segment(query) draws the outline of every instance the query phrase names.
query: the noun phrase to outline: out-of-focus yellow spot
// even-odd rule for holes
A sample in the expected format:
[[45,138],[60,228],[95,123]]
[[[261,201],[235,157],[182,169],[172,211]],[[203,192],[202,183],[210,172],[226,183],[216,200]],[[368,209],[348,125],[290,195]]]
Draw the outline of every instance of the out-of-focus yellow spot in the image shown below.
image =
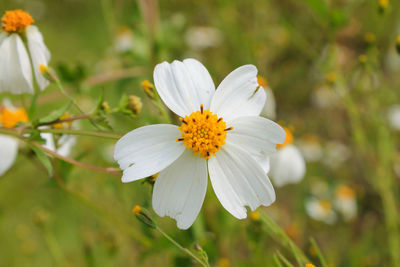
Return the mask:
[[397,45],[399,45],[400,47],[400,34],[397,38],[397,43],[396,41]]
[[130,95],[132,96],[129,96],[128,108],[132,111],[132,113],[136,115],[140,113],[142,109],[142,103],[140,98],[134,95]]
[[291,130],[289,128],[283,127],[284,131],[285,129],[286,136],[285,140],[283,144],[277,144],[277,149],[282,148],[293,143],[293,136]]
[[316,266],[310,263],[308,263],[304,266],[307,267],[314,267]]
[[335,83],[337,80],[337,75],[336,73],[332,71],[333,72],[329,72],[325,75],[325,79],[330,83]]
[[[70,127],[72,123],[71,121],[66,121],[68,122],[63,122],[57,123],[52,125],[53,128],[58,129],[63,129],[68,128]],[[60,120],[64,120],[69,118],[70,117],[69,113],[66,113],[62,115],[59,119]]]
[[153,99],[155,98],[154,89],[154,85],[150,82],[148,80],[144,80],[141,84],[141,85],[143,88],[145,92],[149,97]]
[[266,88],[268,87],[268,83],[266,79],[263,77],[259,75],[257,77],[257,81],[260,86]]
[[37,250],[37,245],[33,240],[29,239],[26,239],[21,245],[21,249],[22,253],[26,255],[30,255],[36,252]]
[[299,226],[295,223],[292,223],[288,225],[285,229],[285,231],[289,237],[293,239],[297,239],[298,238],[300,234],[300,230]]
[[26,113],[25,109],[21,108],[14,110],[6,108],[2,108],[1,110],[0,108],[0,122],[4,127],[9,128],[13,128],[20,122],[26,122],[28,121],[28,117]]
[[367,44],[371,44],[375,42],[376,38],[375,34],[371,32],[367,32],[364,36],[364,39]]
[[132,211],[134,213],[132,214],[139,215],[142,209],[142,207],[138,205],[136,205],[133,209]]
[[48,74],[47,73],[47,67],[45,65],[41,64],[39,65],[39,69],[42,75]]
[[361,63],[365,64],[367,61],[367,56],[365,55],[360,55],[358,58],[360,62]]
[[386,9],[387,8],[389,4],[389,0],[379,0],[379,7],[383,9]]
[[325,200],[321,200],[320,199],[319,204],[325,212],[326,211],[330,211],[332,208],[332,207],[331,203]]
[[338,198],[345,199],[351,199],[355,197],[355,192],[349,187],[344,185],[340,185],[336,190],[336,194]]
[[230,261],[226,258],[220,258],[218,261],[218,266],[221,267],[229,267],[230,265]]
[[18,10],[8,11],[7,10],[1,20],[2,22],[2,27],[4,31],[10,34],[13,33],[22,33],[25,29],[28,26],[35,22],[34,21],[30,14],[26,12],[19,9]]
[[253,211],[252,213],[251,211],[249,215],[251,219],[255,221],[259,221],[260,219],[260,215],[258,211]]

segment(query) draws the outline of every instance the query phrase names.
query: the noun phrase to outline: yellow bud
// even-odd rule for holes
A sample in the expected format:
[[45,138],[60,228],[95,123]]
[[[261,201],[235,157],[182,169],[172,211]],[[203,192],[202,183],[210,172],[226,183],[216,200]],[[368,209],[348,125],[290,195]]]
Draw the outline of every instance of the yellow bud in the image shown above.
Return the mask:
[[[67,122],[62,122],[53,124],[52,127],[52,128],[57,129],[66,129],[70,127],[72,123],[71,121],[65,121]],[[70,116],[68,112],[64,114],[59,118],[60,121],[68,119]]]
[[141,210],[142,210],[141,206],[137,205],[133,208],[132,212],[136,215],[139,215]]
[[316,266],[310,263],[308,263],[304,266],[307,267],[314,267]]
[[251,211],[249,215],[251,219],[255,221],[259,221],[260,219],[260,215],[258,211],[253,211],[252,213]]
[[101,109],[102,110],[106,112],[108,112],[110,109],[108,102],[104,101],[105,102],[102,102],[100,107]]
[[337,74],[335,72],[331,71],[332,72],[328,72],[325,76],[325,79],[330,83],[332,84],[336,82],[337,80]]
[[257,77],[257,81],[260,86],[266,88],[268,87],[268,83],[266,79],[263,77],[259,75]]
[[400,34],[397,38],[396,45],[396,49],[399,55],[400,55]]
[[145,92],[151,99],[155,99],[154,86],[152,83],[147,80],[144,80],[141,84]]
[[142,103],[140,98],[136,96],[132,95],[130,96],[129,97],[129,101],[128,106],[127,108],[129,109],[136,115],[140,113],[142,109]]
[[370,32],[369,32],[365,34],[364,37],[365,42],[370,45],[374,43],[376,41],[376,37],[374,33]]
[[39,65],[39,69],[41,73],[48,81],[53,82],[57,82],[58,80],[58,78],[53,70],[49,67],[45,65],[41,64]]

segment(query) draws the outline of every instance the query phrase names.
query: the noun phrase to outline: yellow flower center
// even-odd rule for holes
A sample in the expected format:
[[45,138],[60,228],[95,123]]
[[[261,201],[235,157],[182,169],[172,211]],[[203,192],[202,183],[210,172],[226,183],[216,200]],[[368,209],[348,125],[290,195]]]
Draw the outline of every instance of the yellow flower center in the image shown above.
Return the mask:
[[189,116],[185,116],[185,119],[180,118],[182,124],[179,128],[182,134],[182,138],[176,140],[183,142],[187,149],[192,149],[196,155],[209,159],[211,155],[215,156],[216,152],[225,144],[226,135],[228,131],[233,129],[234,127],[226,128],[226,122],[208,110],[204,110],[202,104],[199,111],[194,112]]
[[389,3],[389,1],[387,0],[379,0],[379,6],[383,8],[387,8],[387,7]]
[[332,207],[330,203],[328,201],[324,200],[320,200],[319,203],[319,204],[325,212],[326,212],[330,211]]
[[19,9],[20,10],[6,11],[1,21],[2,21],[2,26],[3,30],[10,34],[11,33],[20,33],[24,31],[27,26],[31,25],[34,21],[30,14]]
[[337,197],[341,199],[351,199],[355,197],[355,193],[350,187],[343,185],[342,185],[337,188],[336,193]]
[[293,143],[293,136],[291,132],[288,128],[284,127],[283,128],[285,131],[286,135],[285,142],[282,144],[278,144],[275,146],[279,149],[280,148],[282,148]]
[[14,110],[4,108],[0,110],[0,124],[7,128],[13,128],[20,122],[26,122],[28,121],[28,117],[26,113],[25,109],[21,108]]

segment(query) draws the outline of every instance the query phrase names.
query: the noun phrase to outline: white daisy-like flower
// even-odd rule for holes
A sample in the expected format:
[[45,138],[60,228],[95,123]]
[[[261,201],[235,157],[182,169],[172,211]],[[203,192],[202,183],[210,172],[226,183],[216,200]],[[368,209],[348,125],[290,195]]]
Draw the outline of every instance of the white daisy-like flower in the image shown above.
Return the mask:
[[114,157],[123,171],[122,182],[130,182],[147,177],[159,172],[154,188],[152,202],[154,211],[161,217],[166,215],[175,219],[179,228],[186,229],[192,225],[200,210],[206,193],[208,175],[216,195],[225,209],[238,219],[247,218],[246,206],[253,210],[262,205],[267,206],[274,202],[275,194],[266,172],[269,167],[268,156],[276,150],[276,144],[283,143],[285,138],[285,132],[278,124],[259,116],[266,98],[265,93],[257,82],[257,68],[252,65],[244,65],[231,72],[221,83],[216,90],[212,79],[206,68],[195,59],[187,59],[182,62],[176,60],[172,63],[164,62],[155,66],[154,79],[156,88],[164,103],[175,113],[181,117],[181,126],[161,124],[141,127],[128,133],[118,141],[115,148]]
[[334,224],[337,220],[337,216],[330,202],[326,200],[321,200],[316,198],[312,198],[308,200],[307,199],[305,206],[307,214],[313,219],[319,221],[321,221],[327,224]]
[[261,112],[261,116],[274,120],[276,119],[276,103],[274,95],[272,90],[268,85],[266,79],[261,76],[258,76],[258,83],[264,88],[267,97],[266,102]]
[[286,133],[286,138],[284,144],[277,146],[278,148],[276,152],[272,154],[270,158],[271,166],[269,173],[273,181],[275,186],[281,187],[288,184],[298,183],[302,180],[305,174],[306,168],[305,160],[300,151],[293,143],[293,136],[288,128],[284,128]]
[[393,105],[388,109],[387,116],[390,126],[394,129],[398,131],[400,131],[400,105]]
[[[28,13],[21,10],[16,10],[12,11],[6,11],[2,19],[2,26],[3,32],[0,32],[0,92],[9,92],[15,94],[30,93],[34,93],[34,88],[32,70],[33,68],[36,83],[41,90],[45,89],[49,83],[41,73],[40,66],[47,66],[50,59],[50,53],[43,41],[42,35],[36,26],[32,25],[34,21]],[[26,40],[26,43],[22,40]]]
[[357,215],[357,204],[356,200],[355,193],[350,187],[344,185],[340,185],[336,190],[335,195],[335,199],[334,203],[336,210],[340,212],[342,215],[345,221],[350,221],[354,219]]

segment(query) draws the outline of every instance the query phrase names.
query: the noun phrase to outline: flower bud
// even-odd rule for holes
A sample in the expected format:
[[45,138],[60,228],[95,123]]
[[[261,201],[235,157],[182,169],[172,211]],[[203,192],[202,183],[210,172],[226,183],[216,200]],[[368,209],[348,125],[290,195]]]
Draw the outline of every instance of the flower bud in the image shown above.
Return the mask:
[[143,223],[152,228],[156,228],[156,225],[148,211],[142,207],[138,205],[136,205],[132,210],[133,213],[136,217],[138,219]]
[[144,80],[141,84],[145,92],[151,99],[155,99],[155,95],[154,90],[155,89],[153,84],[148,81],[149,80]]
[[[67,122],[63,122],[52,124],[52,128],[57,129],[66,129],[70,128],[70,127],[72,123],[71,121],[65,121]],[[70,116],[68,112],[64,114],[58,119],[60,120],[64,120],[69,118]]]
[[110,107],[108,103],[109,102],[103,101],[100,106],[100,109],[107,113],[110,111]]
[[136,96],[132,95],[128,98],[129,100],[127,108],[132,111],[133,114],[136,115],[140,113],[142,109],[142,103],[140,98]]
[[55,83],[59,81],[59,80],[54,71],[49,67],[42,64],[40,64],[39,67],[39,69],[41,73],[45,78],[51,82],[55,82]]
[[254,212],[250,212],[249,215],[250,219],[254,221],[259,221],[260,219],[260,215],[258,211],[252,211]]

